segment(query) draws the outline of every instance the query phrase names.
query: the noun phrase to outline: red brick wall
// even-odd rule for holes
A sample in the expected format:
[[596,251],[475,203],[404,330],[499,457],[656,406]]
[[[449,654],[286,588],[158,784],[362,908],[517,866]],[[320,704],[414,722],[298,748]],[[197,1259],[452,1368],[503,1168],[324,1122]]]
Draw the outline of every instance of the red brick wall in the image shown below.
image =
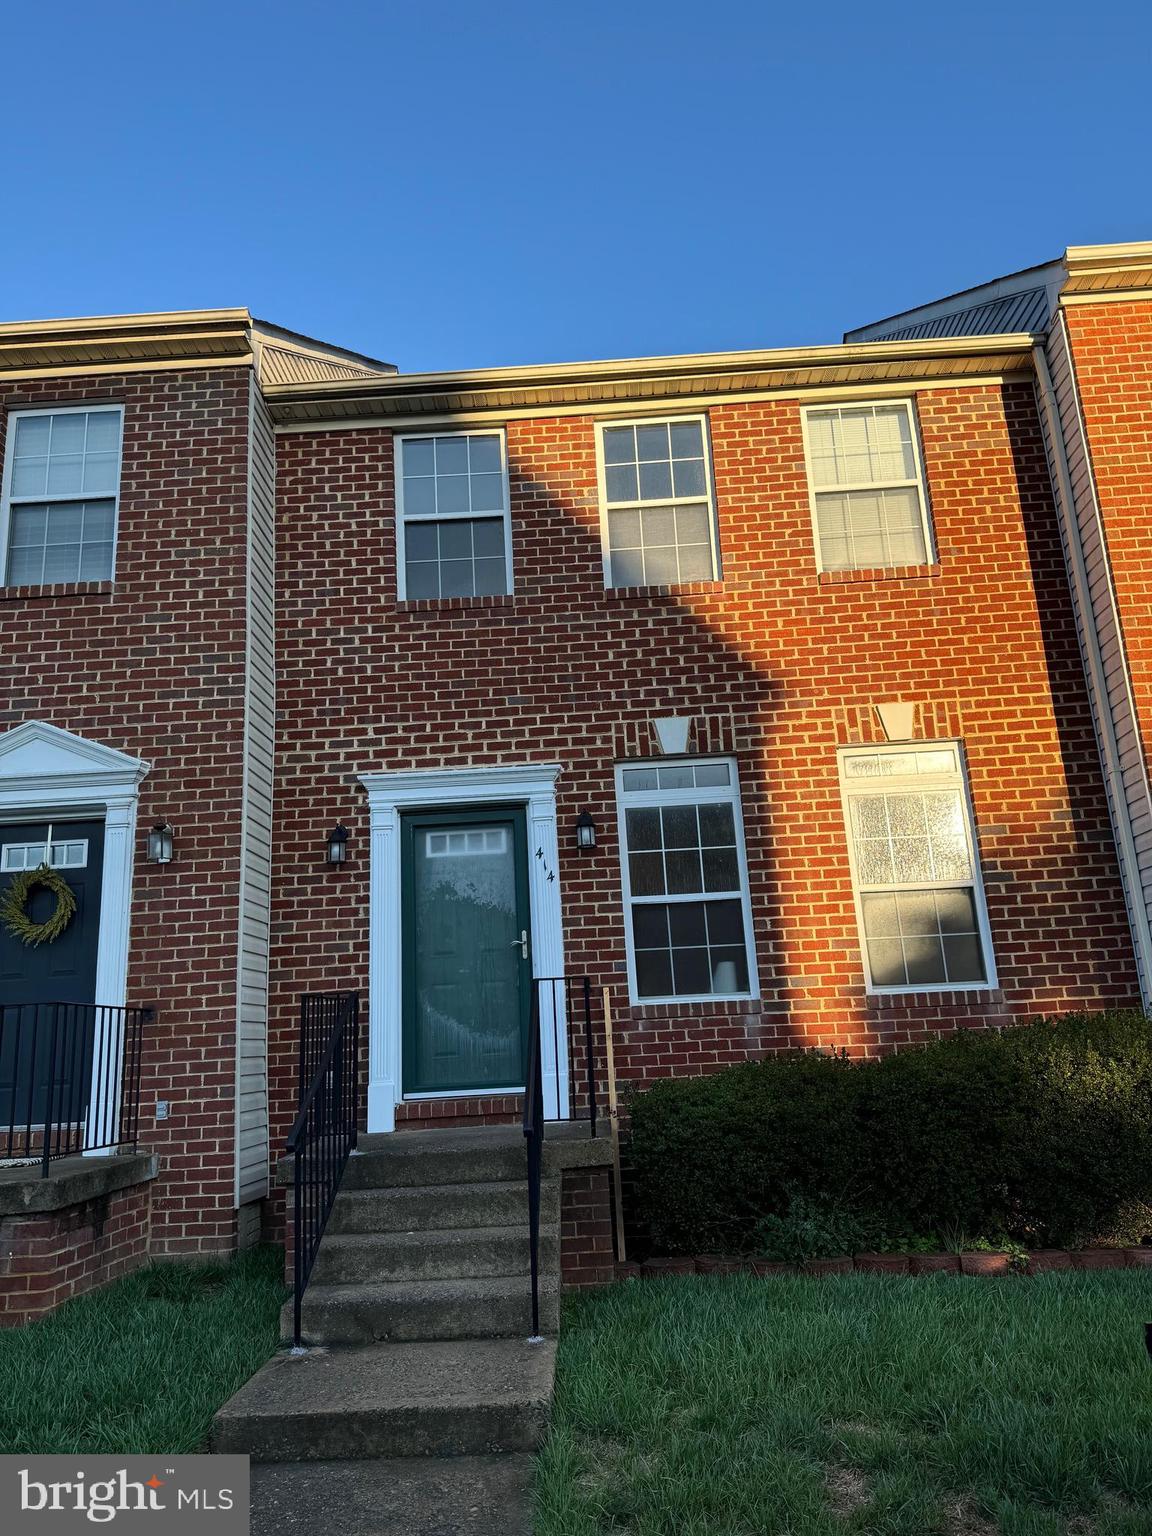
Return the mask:
[[[144,759],[152,765],[141,786],[127,1001],[158,1006],[158,1021],[145,1040],[141,1140],[164,1157],[155,1199],[152,1238],[156,1252],[189,1253],[230,1248],[234,1243],[233,1174],[239,827],[242,764],[248,375],[244,369],[26,381],[0,390],[0,453],[8,408],[119,400],[125,407],[122,485],[115,582],[68,588],[0,590],[0,730],[34,717]],[[144,863],[144,837],[152,822],[165,818],[175,827],[176,857],[168,867]],[[156,1098],[171,1100],[172,1119],[155,1123]]]
[[560,1238],[561,1282],[564,1288],[581,1288],[609,1283],[615,1278],[615,1259],[611,1195],[611,1171],[605,1167],[563,1170],[561,1186]]
[[[795,1043],[835,1043],[866,1054],[959,1026],[1000,1024],[1044,1010],[1135,1002],[1136,980],[1030,383],[924,389],[917,398],[939,565],[843,582],[817,577],[797,401],[735,402],[710,410],[724,580],[669,592],[604,591],[597,515],[594,422],[586,416],[509,423],[516,596],[474,602],[396,604],[391,432],[381,427],[286,435],[279,440],[278,660],[281,682],[273,957],[274,1136],[289,1119],[297,991],[367,985],[368,821],[360,770],[557,760],[566,964],[613,987],[619,1073],[630,1080],[697,1072]],[[998,992],[869,999],[864,990],[837,776],[837,744],[872,739],[873,700],[915,700],[922,736],[961,736],[967,751],[1000,984]],[[700,750],[734,752],[739,759],[762,995],[754,1004],[628,1006],[612,764],[636,750],[651,715],[697,716]],[[337,819],[352,829],[347,867],[323,866],[324,834]],[[574,851],[569,829],[585,804],[600,825],[595,854]]]
[[1149,532],[1150,490],[1152,486],[1152,300],[1068,305],[1065,315],[1091,460],[1106,537],[1148,770],[1152,773],[1152,554]]
[[67,1300],[115,1280],[146,1261],[149,1249],[152,1183],[146,1182],[51,1213],[0,1218],[0,1326],[16,1326],[46,1315]]

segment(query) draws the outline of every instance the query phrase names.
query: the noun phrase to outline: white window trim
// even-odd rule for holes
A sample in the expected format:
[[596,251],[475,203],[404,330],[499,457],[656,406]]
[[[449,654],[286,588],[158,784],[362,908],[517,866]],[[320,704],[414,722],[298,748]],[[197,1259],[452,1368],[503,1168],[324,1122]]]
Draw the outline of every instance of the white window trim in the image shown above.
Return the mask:
[[[124,405],[100,403],[83,405],[11,410],[7,413],[6,438],[3,473],[0,482],[0,587],[7,585],[10,560],[9,545],[12,507],[11,484],[13,472],[16,423],[23,418],[77,414],[117,414],[120,423],[119,448],[116,468],[115,489],[111,494],[73,493],[17,498],[16,505],[54,504],[72,501],[114,500],[114,505],[110,577],[101,579],[114,579],[116,569],[124,440]],[[38,587],[61,585],[66,583],[41,582],[33,584]]]
[[[638,1007],[756,1000],[759,996],[758,972],[738,766],[735,757],[713,757],[633,759],[616,764],[616,797],[630,1003]],[[632,919],[632,897],[625,810],[682,804],[720,803],[732,805],[737,842],[737,854],[750,989],[741,992],[639,996]],[[730,767],[730,785],[627,792],[623,789],[624,772],[644,767],[713,765],[722,762]],[[701,892],[651,898],[650,904],[731,900],[730,894]]]
[[[403,445],[408,442],[425,441],[448,436],[471,437],[497,437],[500,447],[504,507],[501,515],[496,512],[424,513],[412,514],[410,520],[414,522],[473,521],[502,516],[504,527],[507,595],[514,593],[514,581],[510,492],[506,439],[504,427],[486,427],[467,430],[435,430],[394,434],[394,478],[396,513],[397,601],[407,601],[406,580],[406,548],[405,527],[409,518],[404,509],[403,498]],[[419,601],[450,602],[452,598],[430,598]]]
[[[818,494],[876,490],[916,488],[919,494],[920,512],[925,545],[925,563],[934,564],[937,558],[916,406],[914,396],[901,398],[824,400],[801,407],[802,432],[813,541],[817,570],[822,573],[827,569],[838,572],[848,569],[893,569],[897,567],[825,567],[821,545],[817,503]],[[916,473],[915,478],[886,481],[849,482],[817,487],[810,436],[809,417],[814,414],[826,413],[830,410],[858,408],[870,405],[887,407],[902,406],[908,413]]]
[[[709,418],[707,412],[690,414],[661,414],[653,416],[603,419],[596,422],[596,452],[599,513],[604,585],[607,590],[621,590],[612,580],[608,511],[629,510],[656,506],[706,502],[713,572],[709,580],[718,581],[722,579],[718,530],[718,520],[713,469]],[[632,502],[613,502],[610,509],[607,496],[604,445],[604,431],[612,428],[681,424],[694,422],[701,424],[706,484],[705,497],[678,498],[674,496],[665,501],[639,500]],[[647,585],[660,587],[668,584],[656,583]],[[689,585],[693,583],[675,583],[671,585]]]
[[[838,767],[854,904],[867,994],[880,996],[991,991],[998,987],[996,960],[992,942],[965,752],[961,741],[945,739],[894,744],[872,748],[861,745],[843,748],[838,752]],[[986,974],[985,981],[925,983],[900,986],[879,986],[872,981],[863,911],[863,891],[858,869],[849,802],[850,797],[897,792],[908,789],[929,791],[960,788],[972,872],[972,881],[910,882],[885,889],[911,890],[972,889]],[[847,758],[874,753],[890,755],[923,751],[946,747],[956,751],[959,772],[935,775],[921,774],[849,780],[844,769]]]

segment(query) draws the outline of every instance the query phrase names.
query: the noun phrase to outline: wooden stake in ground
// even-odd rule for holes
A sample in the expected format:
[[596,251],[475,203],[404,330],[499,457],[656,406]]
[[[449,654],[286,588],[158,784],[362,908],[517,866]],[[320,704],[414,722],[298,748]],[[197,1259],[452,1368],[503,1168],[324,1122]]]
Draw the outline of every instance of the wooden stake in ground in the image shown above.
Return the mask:
[[611,989],[605,985],[602,990],[608,1091],[610,1132],[613,1157],[612,1170],[614,1190],[614,1208],[618,1261],[625,1262],[626,1255],[622,1201],[622,1179],[618,1111],[614,1062],[614,1051],[611,1006]]

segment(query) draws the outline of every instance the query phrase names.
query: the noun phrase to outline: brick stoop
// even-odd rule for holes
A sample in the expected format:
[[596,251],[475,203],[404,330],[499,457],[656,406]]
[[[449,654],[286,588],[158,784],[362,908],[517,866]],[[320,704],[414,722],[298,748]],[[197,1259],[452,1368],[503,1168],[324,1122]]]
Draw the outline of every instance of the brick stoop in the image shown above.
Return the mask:
[[[212,1430],[213,1450],[248,1454],[256,1464],[274,1464],[283,1469],[254,1483],[258,1501],[298,1484],[322,1505],[328,1489],[334,1508],[340,1504],[350,1463],[405,1464],[405,1476],[427,1486],[427,1500],[445,1497],[442,1457],[454,1459],[453,1479],[479,1487],[506,1478],[493,1458],[525,1459],[545,1437],[551,1403],[555,1345],[550,1339],[527,1343],[531,1325],[526,1150],[520,1127],[487,1126],[423,1131],[418,1135],[368,1136],[350,1160],[319,1250],[303,1308],[304,1351],[279,1353],[217,1413]],[[561,1172],[577,1153],[547,1153],[541,1200],[541,1327],[553,1336],[559,1325]],[[283,1316],[286,1332],[291,1326],[291,1305]],[[266,1514],[255,1508],[256,1531]]]

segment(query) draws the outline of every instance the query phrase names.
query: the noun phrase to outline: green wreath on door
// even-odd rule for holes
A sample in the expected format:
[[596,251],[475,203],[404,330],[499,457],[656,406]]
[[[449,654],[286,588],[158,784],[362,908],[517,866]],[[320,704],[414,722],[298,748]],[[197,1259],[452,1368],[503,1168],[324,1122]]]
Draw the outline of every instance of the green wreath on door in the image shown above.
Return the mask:
[[[0,920],[10,933],[32,948],[53,942],[67,929],[77,909],[75,896],[65,880],[58,872],[43,864],[37,868],[25,871],[14,876],[8,888],[0,897]],[[56,908],[44,922],[32,922],[27,910],[32,891],[39,888],[49,889],[56,897]]]

